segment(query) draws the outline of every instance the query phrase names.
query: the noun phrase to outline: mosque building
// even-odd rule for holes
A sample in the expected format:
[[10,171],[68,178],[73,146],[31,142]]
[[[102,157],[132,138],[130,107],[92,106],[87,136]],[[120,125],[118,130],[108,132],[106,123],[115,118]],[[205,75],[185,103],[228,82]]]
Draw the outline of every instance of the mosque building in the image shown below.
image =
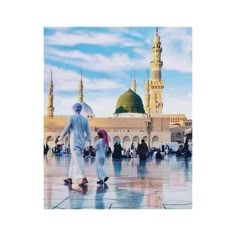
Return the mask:
[[[163,106],[162,93],[164,86],[164,82],[161,77],[161,70],[163,63],[161,60],[161,54],[162,50],[159,33],[157,28],[154,38],[152,50],[151,73],[151,78],[147,78],[145,87],[146,91],[144,105],[141,98],[136,92],[136,80],[134,79],[130,88],[118,98],[116,107],[114,112],[113,117],[102,118],[96,117],[91,107],[84,101],[83,90],[83,82],[82,75],[79,83],[78,96],[78,100],[82,105],[82,109],[81,114],[87,118],[90,126],[93,145],[98,138],[97,133],[98,129],[103,128],[108,132],[111,149],[117,140],[119,140],[124,148],[129,148],[133,142],[135,146],[143,139],[145,140],[150,148],[155,147],[159,147],[161,143],[167,143],[173,141],[183,142],[184,136],[184,131],[192,127],[192,121],[187,119],[184,114],[163,114],[162,111]],[[48,104],[48,115],[44,115],[44,143],[48,143],[50,147],[55,145],[55,141],[62,131],[67,121],[68,116],[54,116],[53,97],[54,99],[53,91],[54,87],[51,71],[51,78],[49,83]],[[65,139],[65,146],[69,146],[69,134]]]

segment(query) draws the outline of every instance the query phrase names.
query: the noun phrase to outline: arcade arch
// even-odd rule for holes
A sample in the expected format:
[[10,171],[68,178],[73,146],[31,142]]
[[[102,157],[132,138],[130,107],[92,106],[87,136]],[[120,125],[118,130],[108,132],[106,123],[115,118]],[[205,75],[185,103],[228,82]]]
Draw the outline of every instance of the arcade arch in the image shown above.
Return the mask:
[[131,144],[130,138],[127,136],[126,135],[123,139],[123,148],[127,149],[130,148]]
[[119,136],[115,136],[113,139],[113,141],[114,145],[116,141],[122,142],[121,141],[121,140]]
[[147,136],[144,136],[142,139],[147,143]]
[[133,139],[133,141],[131,142],[133,142],[135,147],[137,147],[139,142],[140,142],[140,138],[138,136],[134,136]]
[[159,144],[159,140],[158,136],[154,136],[152,139],[152,147],[154,147],[158,148]]
[[181,132],[177,132],[176,135],[176,141],[178,142],[182,142],[183,138],[183,134]]

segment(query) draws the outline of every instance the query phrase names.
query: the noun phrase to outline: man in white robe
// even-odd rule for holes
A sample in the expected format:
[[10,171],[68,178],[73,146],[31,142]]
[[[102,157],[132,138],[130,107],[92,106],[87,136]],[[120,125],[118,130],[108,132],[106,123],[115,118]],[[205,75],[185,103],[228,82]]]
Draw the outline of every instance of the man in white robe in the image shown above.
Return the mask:
[[80,103],[76,103],[72,108],[74,110],[75,114],[69,118],[67,123],[63,131],[60,136],[59,140],[61,143],[63,139],[70,131],[70,136],[71,156],[71,160],[68,174],[68,178],[63,181],[67,184],[72,184],[72,179],[80,179],[82,174],[82,182],[78,186],[82,186],[88,183],[85,172],[84,162],[83,158],[82,153],[85,147],[86,138],[89,143],[91,149],[92,142],[91,141],[91,135],[90,130],[87,119],[80,114],[81,110],[82,110],[82,106]]

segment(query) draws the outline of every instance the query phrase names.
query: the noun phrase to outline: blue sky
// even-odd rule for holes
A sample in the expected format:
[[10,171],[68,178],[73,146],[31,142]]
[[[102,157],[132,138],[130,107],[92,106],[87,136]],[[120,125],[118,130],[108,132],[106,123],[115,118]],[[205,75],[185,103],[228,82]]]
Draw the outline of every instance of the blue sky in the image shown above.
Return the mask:
[[[55,115],[70,115],[73,113],[71,108],[74,103],[78,101],[78,87],[82,70],[84,86],[84,101],[92,107],[96,117],[110,117],[114,113],[118,97],[123,93],[128,90],[134,77],[134,70],[137,83],[137,92],[145,103],[145,82],[147,78],[147,68],[150,73],[151,50],[156,29],[155,27],[131,27],[121,28],[117,27],[111,28],[94,27],[50,28],[44,27],[44,93],[44,111],[47,115],[47,107],[48,85],[50,78],[51,69],[53,73],[54,89],[54,99]],[[185,114],[188,118],[192,118],[192,29],[189,27],[159,27],[158,32],[160,36],[163,50],[162,55],[163,66],[162,69],[162,80],[164,81],[163,98],[163,114]]]

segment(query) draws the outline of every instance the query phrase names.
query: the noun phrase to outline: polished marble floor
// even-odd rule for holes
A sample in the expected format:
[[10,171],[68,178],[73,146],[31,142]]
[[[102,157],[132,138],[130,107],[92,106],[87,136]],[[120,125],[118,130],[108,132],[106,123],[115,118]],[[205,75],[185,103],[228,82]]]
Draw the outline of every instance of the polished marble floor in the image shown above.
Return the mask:
[[86,187],[79,187],[78,183],[74,183],[70,186],[64,185],[63,180],[67,174],[70,160],[70,156],[63,156],[57,157],[48,155],[47,157],[44,157],[44,208],[47,209],[192,209],[192,159],[186,160],[183,158],[178,158],[174,155],[170,155],[164,160],[157,161],[150,158],[145,162],[140,162],[138,158],[124,159],[120,161],[115,161],[111,158],[107,158],[105,164],[105,169],[109,178],[106,184],[100,186],[95,182],[97,181],[95,169],[95,159],[85,158],[85,165],[87,177],[89,182]]

